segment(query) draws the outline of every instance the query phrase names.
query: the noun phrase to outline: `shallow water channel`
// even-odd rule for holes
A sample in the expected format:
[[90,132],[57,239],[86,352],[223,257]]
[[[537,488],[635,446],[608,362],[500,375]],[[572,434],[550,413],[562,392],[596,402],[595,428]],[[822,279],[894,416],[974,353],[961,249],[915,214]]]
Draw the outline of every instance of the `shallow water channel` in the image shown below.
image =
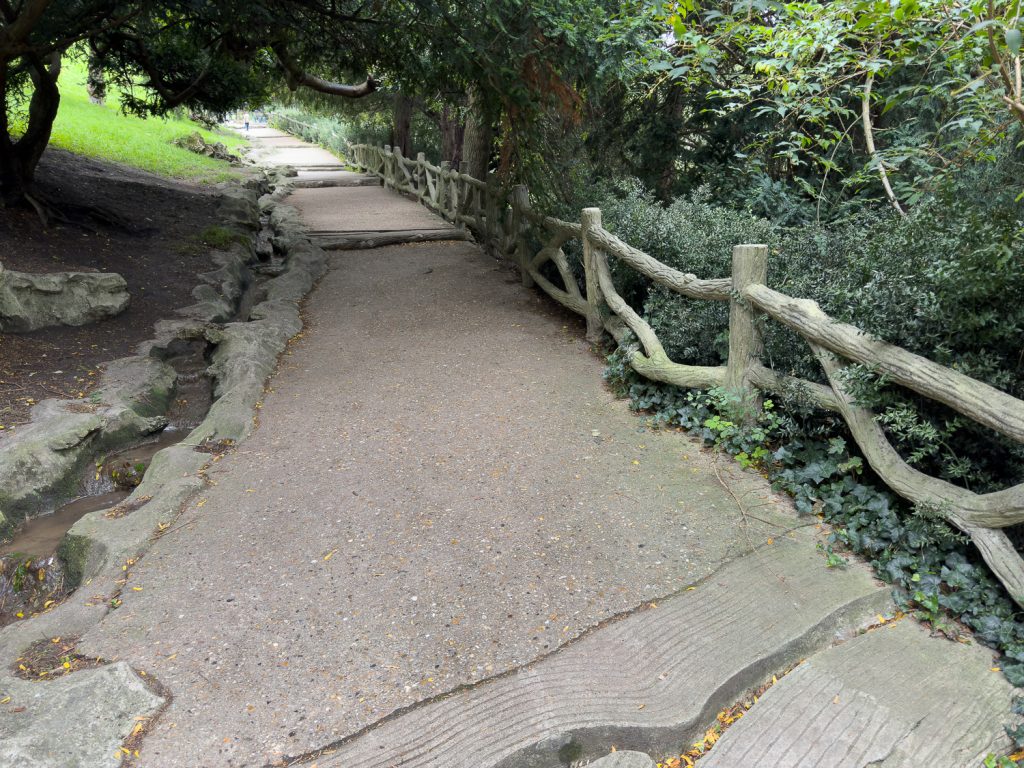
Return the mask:
[[52,512],[27,520],[9,543],[0,544],[0,557],[17,553],[33,558],[46,557],[55,552],[65,533],[81,518],[90,512],[113,507],[128,497],[133,487],[138,484],[155,454],[162,449],[178,443],[189,433],[185,430],[169,427],[137,446],[107,456],[102,465],[82,482],[82,495],[60,506]]
[[79,484],[80,495],[51,511],[26,520],[10,542],[0,545],[0,559],[15,553],[32,558],[47,558],[56,551],[64,535],[77,521],[90,512],[114,507],[129,496],[131,492],[141,481],[155,454],[161,450],[181,442],[205,417],[212,403],[213,395],[212,381],[207,373],[206,343],[202,341],[183,341],[174,344],[166,360],[177,372],[174,395],[166,414],[168,426],[158,433],[145,437],[133,446],[97,457],[96,465],[87,468]]

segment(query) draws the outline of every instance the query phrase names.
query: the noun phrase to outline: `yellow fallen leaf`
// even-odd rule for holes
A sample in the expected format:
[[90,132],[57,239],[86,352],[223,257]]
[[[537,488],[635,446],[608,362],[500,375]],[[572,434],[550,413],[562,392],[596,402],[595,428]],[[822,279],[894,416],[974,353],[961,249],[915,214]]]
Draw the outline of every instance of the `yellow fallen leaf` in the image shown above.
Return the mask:
[[323,560],[326,561],[330,559],[338,550],[337,549],[333,549],[325,555],[323,556]]
[[1000,672],[1001,670],[1001,668],[997,666],[991,668],[991,671],[996,672]]
[[143,589],[142,587],[132,587],[132,590],[136,592],[140,592],[144,590]]

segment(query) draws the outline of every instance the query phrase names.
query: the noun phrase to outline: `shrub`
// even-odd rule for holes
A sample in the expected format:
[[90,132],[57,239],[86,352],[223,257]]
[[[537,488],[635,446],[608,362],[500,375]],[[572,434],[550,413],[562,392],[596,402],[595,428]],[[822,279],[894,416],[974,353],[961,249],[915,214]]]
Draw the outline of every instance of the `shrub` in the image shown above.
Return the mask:
[[[760,241],[770,247],[769,285],[791,296],[814,299],[832,316],[1020,397],[1024,395],[1024,361],[1020,341],[1024,327],[1024,224],[1015,181],[1024,164],[1008,156],[995,165],[972,168],[950,181],[903,220],[890,210],[864,211],[844,221],[784,228],[747,213],[712,204],[704,190],[664,207],[635,181],[604,184],[596,190],[606,227],[637,248],[682,271],[705,277],[729,276],[732,245]],[[1024,447],[992,433],[945,407],[892,386],[860,365],[849,372],[860,403],[874,408],[894,444],[915,467],[977,491],[987,491],[1024,480]],[[696,365],[722,365],[728,356],[728,307],[723,303],[690,300],[657,286],[613,259],[613,276],[621,295],[647,318],[673,361]],[[764,321],[765,363],[779,371],[823,383],[824,376],[806,343],[779,323]],[[813,417],[807,416],[804,427],[816,429]]]

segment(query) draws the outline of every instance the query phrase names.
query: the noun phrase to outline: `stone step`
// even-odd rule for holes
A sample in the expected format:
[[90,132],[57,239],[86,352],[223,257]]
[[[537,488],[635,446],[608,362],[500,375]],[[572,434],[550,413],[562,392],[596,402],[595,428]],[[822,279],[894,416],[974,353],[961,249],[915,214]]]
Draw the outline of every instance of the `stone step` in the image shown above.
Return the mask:
[[994,666],[992,651],[976,645],[968,646],[929,636],[928,630],[909,618],[878,629],[810,658],[773,686],[747,714],[726,732],[702,763],[701,768],[752,768],[770,765],[774,768],[838,768],[942,766],[978,768],[988,753],[1004,754],[1011,746],[1002,726],[1011,720],[1010,708],[1014,690]]
[[892,607],[888,591],[863,568],[827,569],[811,535],[804,529],[732,562],[688,590],[598,629],[540,661],[510,674],[419,705],[366,731],[302,757],[315,758],[320,768],[366,766],[509,768],[555,766],[571,752],[573,759],[598,758],[613,747],[639,750],[656,756],[670,754],[698,736],[719,711],[782,669],[846,636]]

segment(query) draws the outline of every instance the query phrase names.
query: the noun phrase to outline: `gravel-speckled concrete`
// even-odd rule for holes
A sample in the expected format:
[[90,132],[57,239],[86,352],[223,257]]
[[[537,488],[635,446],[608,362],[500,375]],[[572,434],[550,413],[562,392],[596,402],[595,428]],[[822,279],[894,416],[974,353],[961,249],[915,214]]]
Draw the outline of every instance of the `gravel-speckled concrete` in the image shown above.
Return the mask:
[[[335,187],[320,189],[296,189],[288,199],[288,203],[298,208],[302,213],[303,220],[312,232],[332,231],[336,232],[369,231],[455,229],[450,225],[417,202],[380,187]],[[345,211],[343,218],[338,215],[339,209]]]
[[[306,337],[290,349],[263,405],[260,429],[210,475],[216,486],[137,564],[120,608],[83,639],[83,651],[130,661],[150,671],[173,693],[173,702],[145,742],[145,764],[163,766],[251,766],[320,747],[407,705],[534,660],[604,619],[679,589],[770,535],[761,523],[744,518],[696,445],[680,434],[652,432],[601,386],[602,363],[581,342],[581,329],[469,243],[441,244],[395,247],[339,256],[309,302]],[[759,518],[793,524],[789,508],[770,499],[762,479],[736,471],[723,461],[719,472]]]
[[329,151],[272,128],[264,127],[253,127],[248,133],[238,131],[252,142],[253,150],[249,155],[263,166],[274,166],[315,167],[319,168],[332,166],[338,169],[342,168],[342,162]]

